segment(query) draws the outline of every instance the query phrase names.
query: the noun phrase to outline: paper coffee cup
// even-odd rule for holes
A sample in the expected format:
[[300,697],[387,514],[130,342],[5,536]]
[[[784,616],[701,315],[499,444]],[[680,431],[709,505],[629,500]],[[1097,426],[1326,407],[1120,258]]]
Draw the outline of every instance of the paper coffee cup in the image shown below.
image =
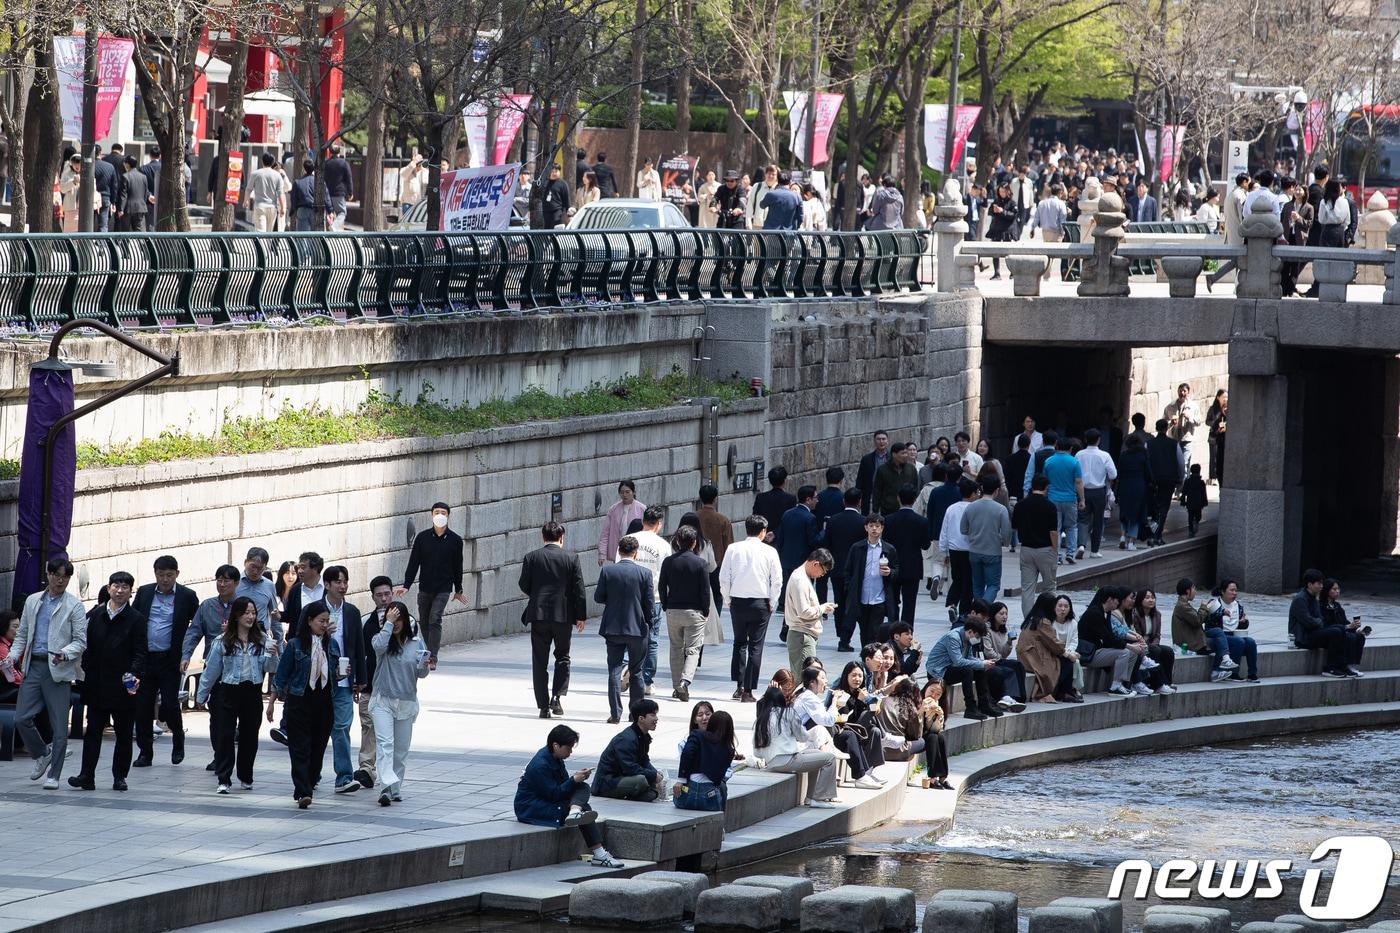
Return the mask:
[[350,660],[348,657],[340,657],[338,660],[338,675],[342,678],[348,677]]

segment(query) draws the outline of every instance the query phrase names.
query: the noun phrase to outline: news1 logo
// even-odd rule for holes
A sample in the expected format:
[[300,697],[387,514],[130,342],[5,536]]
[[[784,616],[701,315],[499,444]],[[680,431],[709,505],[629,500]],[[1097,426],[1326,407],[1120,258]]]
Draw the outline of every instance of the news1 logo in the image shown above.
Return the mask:
[[[1215,861],[1169,860],[1156,869],[1146,860],[1135,859],[1122,862],[1115,869],[1107,896],[1121,899],[1130,872],[1138,873],[1131,897],[1142,900],[1150,890],[1163,900],[1190,898],[1193,891],[1203,899],[1277,898],[1284,892],[1281,875],[1294,867],[1291,860],[1269,860],[1261,865],[1259,860],[1247,860],[1241,873],[1238,860],[1229,859],[1219,864]],[[1316,904],[1323,868],[1307,868],[1299,896],[1300,911],[1314,920],[1360,920],[1375,911],[1383,899],[1395,854],[1388,841],[1376,836],[1336,836],[1321,842],[1308,859],[1315,864],[1337,854],[1330,890],[1323,904]]]

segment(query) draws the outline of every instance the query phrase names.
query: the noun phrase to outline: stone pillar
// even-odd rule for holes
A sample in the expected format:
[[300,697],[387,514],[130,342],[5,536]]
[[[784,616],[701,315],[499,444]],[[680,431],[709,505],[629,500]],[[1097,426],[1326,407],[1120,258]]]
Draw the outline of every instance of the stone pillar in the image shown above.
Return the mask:
[[[1362,247],[1367,249],[1382,250],[1387,247],[1387,235],[1391,227],[1395,225],[1397,220],[1396,216],[1389,208],[1388,198],[1381,192],[1376,190],[1368,200],[1365,212],[1360,219],[1358,227],[1358,239]],[[1386,277],[1384,268],[1379,266],[1364,265],[1359,268],[1355,281],[1359,284],[1381,285],[1385,284]]]
[[1116,255],[1117,247],[1125,235],[1126,216],[1123,212],[1123,203],[1116,193],[1108,192],[1098,199],[1099,210],[1094,216],[1092,235],[1094,254],[1084,261],[1082,275],[1077,292],[1078,296],[1107,297],[1127,296],[1129,292],[1128,278],[1129,260]]
[[1347,300],[1347,286],[1356,278],[1357,262],[1341,260],[1317,260],[1312,263],[1313,277],[1319,288],[1319,300],[1329,302],[1343,302]]
[[1099,208],[1099,201],[1103,193],[1102,186],[1097,176],[1090,175],[1080,196],[1078,203],[1080,223],[1080,242],[1090,243],[1094,227],[1094,218]]
[[949,179],[937,197],[934,213],[937,219],[933,226],[935,237],[936,263],[936,289],[940,292],[952,292],[958,289],[958,277],[955,262],[958,245],[962,243],[969,228],[965,218],[968,212],[967,207],[963,200],[959,182],[955,179]]
[[1007,264],[1013,283],[1013,296],[1039,297],[1041,278],[1049,265],[1045,256],[1007,256]]
[[1244,591],[1278,594],[1296,583],[1302,515],[1299,445],[1308,441],[1302,434],[1300,399],[1291,398],[1290,378],[1279,373],[1277,344],[1270,337],[1239,334],[1231,339],[1229,361],[1230,412],[1223,487],[1221,491],[1217,563],[1220,576],[1236,580]]
[[1169,296],[1175,298],[1179,297],[1194,298],[1197,290],[1197,280],[1203,268],[1203,261],[1201,257],[1178,257],[1164,257],[1160,264],[1169,285]]
[[1239,276],[1236,295],[1245,298],[1281,298],[1281,260],[1273,256],[1273,245],[1284,235],[1281,221],[1264,199],[1258,199],[1254,203],[1249,215],[1244,218],[1240,229],[1247,253],[1238,262]]

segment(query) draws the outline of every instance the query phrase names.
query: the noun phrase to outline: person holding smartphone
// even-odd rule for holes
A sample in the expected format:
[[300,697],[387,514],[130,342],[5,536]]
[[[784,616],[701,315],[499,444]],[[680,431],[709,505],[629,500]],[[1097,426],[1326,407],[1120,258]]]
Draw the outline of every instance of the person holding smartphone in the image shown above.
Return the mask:
[[1362,626],[1361,617],[1357,615],[1348,619],[1344,607],[1339,603],[1340,585],[1336,579],[1328,578],[1324,580],[1319,600],[1324,628],[1341,630],[1344,640],[1345,666],[1339,669],[1354,677],[1359,677],[1363,675],[1359,667],[1364,649],[1366,638],[1370,633],[1370,628]]
[[378,801],[381,808],[402,800],[401,793],[414,722],[418,714],[417,681],[428,675],[431,655],[410,619],[407,607],[401,602],[392,602],[385,612],[385,622],[372,639],[371,645],[376,658],[376,688],[369,701],[369,710],[374,722],[377,750],[376,768],[382,784]]
[[577,826],[592,853],[590,864],[597,867],[622,868],[626,864],[612,855],[603,847],[601,834],[595,824],[597,814],[589,804],[589,783],[593,768],[582,768],[570,774],[564,765],[579,741],[578,732],[563,724],[553,727],[548,734],[545,746],[536,753],[526,767],[520,779],[514,801],[514,809],[518,821],[532,825],[554,827]]

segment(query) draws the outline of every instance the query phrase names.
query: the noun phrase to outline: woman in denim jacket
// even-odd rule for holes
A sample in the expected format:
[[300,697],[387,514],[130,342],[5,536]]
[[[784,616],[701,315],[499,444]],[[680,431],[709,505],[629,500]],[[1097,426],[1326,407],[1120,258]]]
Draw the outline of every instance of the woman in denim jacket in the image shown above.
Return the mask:
[[416,681],[429,675],[428,652],[409,616],[406,605],[396,600],[385,609],[385,622],[370,642],[376,657],[374,687],[368,706],[374,723],[377,749],[376,767],[382,787],[378,802],[381,807],[401,800],[401,793],[414,722],[419,711]]
[[211,714],[211,728],[214,741],[217,794],[229,794],[235,767],[235,733],[237,737],[236,768],[241,786],[246,790],[253,787],[253,768],[258,745],[261,707],[261,689],[264,676],[276,670],[278,657],[275,642],[268,638],[257,618],[256,607],[252,599],[239,596],[230,606],[229,623],[210,651],[198,686],[197,703],[208,704],[214,685],[221,684]]
[[275,694],[268,700],[267,721],[272,722],[275,699],[284,700],[284,710],[295,799],[299,808],[307,809],[312,801],[314,787],[320,779],[325,750],[330,738],[333,721],[332,694],[341,660],[336,643],[329,637],[330,611],[325,601],[315,601],[303,609],[296,637],[288,639],[285,652],[281,657],[273,683]]

